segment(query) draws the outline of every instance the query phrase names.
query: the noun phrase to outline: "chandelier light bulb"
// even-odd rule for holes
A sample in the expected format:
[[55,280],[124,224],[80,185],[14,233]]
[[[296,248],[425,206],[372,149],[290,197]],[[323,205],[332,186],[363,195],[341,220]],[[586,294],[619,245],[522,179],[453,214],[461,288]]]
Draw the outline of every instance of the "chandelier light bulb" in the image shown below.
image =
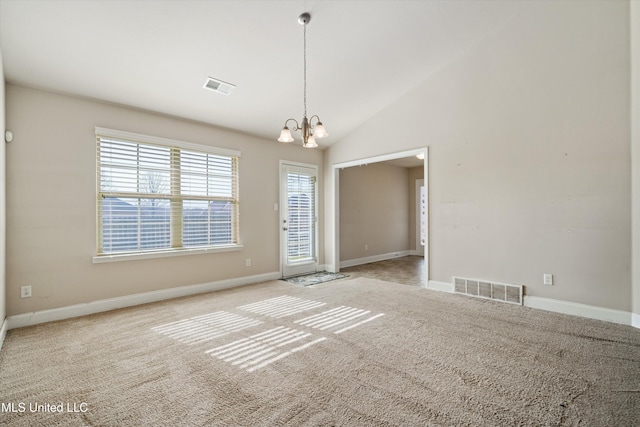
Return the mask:
[[315,125],[314,130],[314,136],[319,139],[329,136],[327,132],[322,123],[323,122],[319,122]]
[[314,136],[312,135],[308,137],[307,143],[303,146],[306,148],[314,148],[318,147],[318,144],[317,144]]
[[291,132],[287,126],[284,126],[278,139],[279,142],[287,143],[292,142],[295,140],[292,136]]

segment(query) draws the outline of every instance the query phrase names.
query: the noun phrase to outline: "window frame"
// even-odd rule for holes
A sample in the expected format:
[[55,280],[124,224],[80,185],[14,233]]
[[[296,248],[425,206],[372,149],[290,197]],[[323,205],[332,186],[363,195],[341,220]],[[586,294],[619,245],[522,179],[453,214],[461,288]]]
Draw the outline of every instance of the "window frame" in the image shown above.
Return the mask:
[[[239,215],[240,206],[239,185],[239,160],[242,155],[239,151],[159,137],[99,127],[95,127],[96,145],[96,239],[94,263],[175,256],[222,252],[237,251],[241,250]],[[197,153],[228,157],[232,160],[233,165],[232,180],[232,202],[235,206],[232,218],[231,228],[232,232],[232,243],[200,246],[182,246],[176,247],[176,237],[182,241],[182,231],[184,224],[182,214],[182,202],[194,199],[190,195],[182,193],[172,185],[169,196],[163,195],[162,197],[180,203],[170,203],[170,216],[177,218],[179,212],[179,225],[172,223],[170,227],[170,247],[151,249],[143,249],[105,253],[101,252],[102,235],[103,231],[101,206],[104,193],[101,189],[101,175],[99,147],[102,138],[117,140],[128,143],[165,147],[170,149],[171,161],[169,170],[171,176],[174,171],[179,171],[180,160],[176,163],[174,155],[180,156],[181,150]],[[127,193],[132,198],[144,193]],[[126,193],[112,193],[122,196]],[[181,206],[176,210],[176,204]]]

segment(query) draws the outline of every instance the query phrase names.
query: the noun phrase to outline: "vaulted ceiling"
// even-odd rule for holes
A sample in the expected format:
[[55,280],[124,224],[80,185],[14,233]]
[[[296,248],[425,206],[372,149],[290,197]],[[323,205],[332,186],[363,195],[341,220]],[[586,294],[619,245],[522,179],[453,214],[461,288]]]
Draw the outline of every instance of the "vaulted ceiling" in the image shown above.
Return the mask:
[[[299,14],[308,12],[313,16],[307,28],[308,113],[320,115],[331,137],[317,141],[326,146],[336,142],[405,93],[412,90],[518,13],[518,2],[499,1],[348,1],[114,1],[90,0],[80,1],[0,0],[0,44],[6,80],[12,83],[117,103],[228,128],[275,140],[286,118],[301,119],[303,114],[303,27],[296,21]],[[208,75],[236,85],[236,89],[228,96],[202,89]]]

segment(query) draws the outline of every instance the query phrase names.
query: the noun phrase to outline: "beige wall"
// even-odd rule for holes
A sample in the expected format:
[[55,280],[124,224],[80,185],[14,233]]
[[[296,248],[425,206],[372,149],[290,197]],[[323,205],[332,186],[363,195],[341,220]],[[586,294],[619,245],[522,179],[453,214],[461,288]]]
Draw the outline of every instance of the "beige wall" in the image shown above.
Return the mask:
[[[7,88],[7,126],[14,132],[15,140],[7,146],[7,225],[7,312],[11,315],[186,285],[209,283],[225,279],[279,272],[279,212],[274,212],[274,203],[279,203],[279,160],[317,164],[322,172],[322,152],[279,143],[196,123],[131,109],[22,87],[9,84]],[[96,207],[95,126],[116,129],[242,151],[240,163],[240,232],[243,251],[97,264],[92,263],[96,245]],[[19,287],[26,284],[33,285],[33,298],[19,299]],[[245,267],[246,258],[252,258],[252,267]],[[323,179],[319,176],[321,195]]]
[[424,167],[421,166],[408,169],[409,200],[409,221],[408,228],[409,250],[415,251],[417,242],[416,238],[417,230],[416,225],[417,217],[416,200],[417,202],[416,193],[416,180],[424,178]]
[[632,140],[632,166],[633,176],[632,187],[633,213],[632,211],[633,225],[633,312],[636,315],[634,321],[635,326],[640,327],[640,2],[636,1],[630,2],[631,14],[630,24],[631,30],[631,71],[632,99],[631,118]]
[[[629,14],[629,2],[530,1],[525,3],[526,10],[479,42],[437,74],[409,92],[331,148],[325,153],[325,171],[330,172],[333,164],[429,146],[430,237],[430,279],[449,283],[453,274],[526,285],[527,294],[622,310],[631,311],[630,250],[631,246]],[[329,172],[326,188],[326,260],[334,260],[333,174]],[[543,273],[554,274],[555,286],[543,286]]]
[[5,132],[5,88],[3,66],[2,56],[0,51],[0,147],[0,328],[6,316],[6,236],[6,145],[4,136]]
[[409,200],[408,169],[382,163],[375,163],[367,165],[345,168],[340,171],[340,261],[346,261],[409,250],[409,245],[407,233],[409,217]]

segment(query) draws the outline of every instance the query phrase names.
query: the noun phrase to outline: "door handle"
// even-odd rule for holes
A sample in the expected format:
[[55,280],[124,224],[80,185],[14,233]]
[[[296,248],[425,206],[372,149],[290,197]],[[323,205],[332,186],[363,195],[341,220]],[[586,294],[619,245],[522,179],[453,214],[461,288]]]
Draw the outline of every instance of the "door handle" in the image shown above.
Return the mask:
[[287,227],[283,227],[283,231],[288,231],[288,228]]

